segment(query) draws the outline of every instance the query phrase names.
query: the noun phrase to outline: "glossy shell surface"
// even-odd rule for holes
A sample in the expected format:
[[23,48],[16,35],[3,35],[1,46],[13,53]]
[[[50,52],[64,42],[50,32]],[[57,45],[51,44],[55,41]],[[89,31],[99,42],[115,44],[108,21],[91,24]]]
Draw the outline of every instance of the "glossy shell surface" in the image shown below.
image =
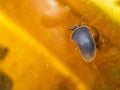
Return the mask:
[[86,26],[81,26],[76,28],[75,28],[71,36],[71,38],[78,46],[80,50],[82,56],[84,60],[88,61],[92,61],[94,59],[96,52],[96,46],[94,40],[90,31],[88,27]]

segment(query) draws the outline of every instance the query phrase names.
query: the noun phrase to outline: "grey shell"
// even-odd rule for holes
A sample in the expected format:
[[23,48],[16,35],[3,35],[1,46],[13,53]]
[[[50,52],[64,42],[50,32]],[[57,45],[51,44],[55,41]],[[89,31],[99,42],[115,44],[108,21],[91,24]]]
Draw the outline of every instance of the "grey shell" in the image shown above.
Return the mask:
[[77,44],[80,49],[80,51],[84,60],[90,61],[93,60],[94,56],[95,58],[96,50],[96,46],[94,40],[88,27],[86,26],[83,26],[76,28],[73,32],[71,36],[71,39]]

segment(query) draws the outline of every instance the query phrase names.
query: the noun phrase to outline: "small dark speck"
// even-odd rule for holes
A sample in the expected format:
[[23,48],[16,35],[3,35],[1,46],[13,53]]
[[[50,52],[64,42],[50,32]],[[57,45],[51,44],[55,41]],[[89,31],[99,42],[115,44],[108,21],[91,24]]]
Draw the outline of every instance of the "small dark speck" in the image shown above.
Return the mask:
[[0,46],[0,60],[2,60],[7,56],[8,52],[8,48],[6,47]]
[[12,90],[13,83],[10,77],[7,76],[7,75],[0,71],[0,90]]

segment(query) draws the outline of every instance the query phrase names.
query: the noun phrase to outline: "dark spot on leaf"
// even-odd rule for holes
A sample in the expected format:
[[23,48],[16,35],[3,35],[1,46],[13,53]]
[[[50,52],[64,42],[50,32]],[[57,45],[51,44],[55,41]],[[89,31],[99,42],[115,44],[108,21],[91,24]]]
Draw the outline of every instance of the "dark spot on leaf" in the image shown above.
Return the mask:
[[8,48],[6,47],[4,47],[0,46],[0,60],[2,60],[7,56],[8,52]]
[[12,90],[13,83],[10,77],[7,76],[7,75],[0,71],[0,90]]
[[62,78],[60,75],[59,80],[59,81],[56,88],[54,89],[57,90],[78,90],[78,88],[77,88],[75,83],[74,83],[70,77],[66,77],[62,76]]

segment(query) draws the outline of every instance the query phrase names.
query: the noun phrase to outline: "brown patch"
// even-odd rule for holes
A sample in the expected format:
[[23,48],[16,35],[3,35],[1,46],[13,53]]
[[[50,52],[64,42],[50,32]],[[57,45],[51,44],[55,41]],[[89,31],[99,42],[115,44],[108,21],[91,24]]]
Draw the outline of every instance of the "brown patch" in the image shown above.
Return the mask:
[[100,33],[97,28],[91,25],[90,28],[92,29],[90,30],[94,39],[96,44],[96,48],[99,50],[103,49],[102,48],[103,42],[104,42],[102,38]]

